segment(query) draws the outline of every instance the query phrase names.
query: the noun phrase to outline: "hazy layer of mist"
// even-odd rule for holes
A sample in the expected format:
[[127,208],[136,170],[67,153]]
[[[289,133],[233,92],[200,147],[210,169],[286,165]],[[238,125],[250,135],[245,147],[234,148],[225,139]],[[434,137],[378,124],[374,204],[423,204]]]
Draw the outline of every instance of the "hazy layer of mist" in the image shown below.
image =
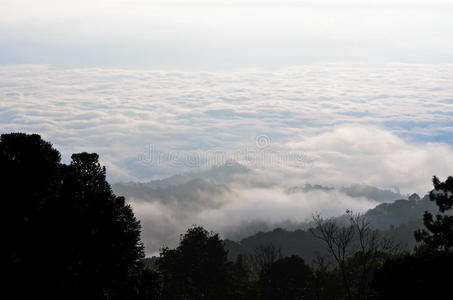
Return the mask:
[[288,229],[303,229],[307,227],[313,213],[318,212],[327,217],[341,216],[348,209],[357,212],[364,212],[380,203],[406,198],[395,191],[379,189],[368,185],[358,184],[338,188],[307,184],[300,186],[287,187],[284,178],[269,185],[256,179],[267,177],[259,171],[250,169],[233,162],[228,164],[204,171],[196,172],[147,183],[119,183],[114,185],[114,189],[117,194],[126,196],[143,226],[143,238],[148,253],[156,253],[162,245],[175,246],[181,233],[194,224],[202,225],[209,229],[220,233],[224,238],[239,239],[255,233],[280,227]]

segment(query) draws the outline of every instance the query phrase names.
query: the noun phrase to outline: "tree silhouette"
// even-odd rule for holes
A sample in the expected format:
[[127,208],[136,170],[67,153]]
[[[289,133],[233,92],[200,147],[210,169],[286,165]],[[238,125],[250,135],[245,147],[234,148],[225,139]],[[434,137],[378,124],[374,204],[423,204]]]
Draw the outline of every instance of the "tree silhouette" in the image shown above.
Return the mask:
[[[78,274],[77,291],[81,296],[94,295],[113,297],[127,293],[122,289],[128,289],[122,283],[126,282],[130,271],[138,266],[139,261],[143,256],[143,247],[140,241],[140,224],[135,218],[131,209],[125,202],[124,197],[116,197],[112,192],[105,178],[106,168],[100,166],[97,154],[81,153],[72,155],[72,161],[69,166],[64,166],[64,176],[62,180],[61,199],[53,217],[59,219],[59,224],[64,224],[64,231],[59,233],[64,236],[59,240],[65,246],[62,250],[66,257],[73,257],[72,261],[68,261],[72,274]],[[74,249],[71,245],[79,245]],[[80,260],[85,264],[79,264]]]
[[310,288],[314,279],[310,267],[306,265],[303,259],[297,256],[290,256],[278,260],[271,264],[269,268],[263,272],[260,277],[262,293],[262,299],[266,300],[281,299],[291,300],[308,299],[313,296]]
[[324,242],[329,253],[336,263],[342,276],[343,284],[347,294],[347,299],[352,299],[351,283],[348,274],[346,262],[349,257],[354,253],[352,249],[355,230],[354,226],[352,225],[340,227],[333,219],[324,219],[319,215],[314,215],[313,218],[317,228],[311,229],[313,235]]
[[180,244],[176,249],[163,248],[157,262],[158,268],[162,274],[163,278],[163,290],[162,295],[164,300],[189,299],[199,300],[204,299],[214,300],[221,299],[230,299],[231,273],[232,264],[227,259],[227,253],[221,240],[217,234],[210,233],[200,226],[191,228],[181,237]]
[[386,261],[384,265],[376,274],[373,284],[374,289],[377,291],[378,299],[441,299],[445,298],[445,289],[449,284],[453,275],[453,217],[444,213],[453,207],[453,177],[448,177],[446,181],[441,183],[437,177],[433,177],[433,184],[434,188],[429,195],[431,201],[435,201],[440,211],[434,220],[432,213],[426,211],[424,214],[424,224],[427,229],[415,231],[415,236],[416,240],[424,243],[416,249],[415,253],[395,257]]
[[453,257],[452,253],[438,252],[430,252],[422,251],[414,254],[408,254],[392,258],[386,261],[382,268],[376,273],[373,282],[373,287],[377,292],[377,299],[388,300],[395,299],[447,299],[448,290],[446,290],[450,283],[453,276]]
[[381,235],[378,231],[371,228],[370,223],[364,215],[360,214],[355,214],[347,210],[349,224],[345,226],[338,225],[334,219],[324,219],[319,215],[314,215],[313,219],[316,225],[311,231],[314,236],[324,242],[327,250],[340,272],[347,299],[366,299],[371,294],[370,287],[371,280],[378,265],[382,263],[388,254],[392,254],[399,251],[399,247],[391,240]]
[[262,273],[267,272],[271,265],[276,261],[282,258],[281,248],[276,246],[271,243],[266,244],[262,244],[255,247],[253,254],[249,256],[249,260],[251,264],[252,270],[254,274],[258,276]]
[[45,233],[42,229],[42,219],[45,208],[58,197],[57,192],[59,187],[58,182],[60,171],[60,155],[57,150],[53,149],[51,144],[42,140],[39,135],[28,135],[20,133],[2,134],[0,138],[0,185],[2,210],[3,214],[1,219],[2,225],[4,257],[5,261],[3,265],[6,277],[5,288],[18,298],[25,297],[30,290],[40,291],[45,280],[40,269],[41,254],[47,252],[42,247],[44,242],[42,238]]
[[253,272],[251,267],[248,261],[246,256],[239,255],[236,260],[233,266],[232,275],[231,299],[240,300],[251,300],[258,299],[259,295],[259,284],[258,279]]
[[6,283],[8,291],[18,299],[22,298],[97,299],[120,299],[137,297],[139,292],[136,282],[129,280],[132,273],[140,274],[141,260],[143,256],[143,247],[140,241],[140,225],[124,198],[115,196],[106,180],[105,169],[99,165],[97,154],[82,153],[73,155],[70,165],[60,164],[60,153],[53,148],[51,144],[42,140],[39,135],[29,135],[21,133],[0,135],[0,189],[2,193],[4,242],[6,251],[4,269],[8,275]]
[[431,201],[435,201],[441,213],[437,214],[434,220],[432,213],[426,211],[424,214],[424,224],[426,229],[416,231],[415,236],[416,240],[425,244],[432,250],[440,250],[448,252],[453,250],[453,216],[444,214],[448,210],[452,208],[453,204],[453,177],[448,177],[446,181],[442,183],[435,175],[433,178],[433,184],[434,188],[429,195]]

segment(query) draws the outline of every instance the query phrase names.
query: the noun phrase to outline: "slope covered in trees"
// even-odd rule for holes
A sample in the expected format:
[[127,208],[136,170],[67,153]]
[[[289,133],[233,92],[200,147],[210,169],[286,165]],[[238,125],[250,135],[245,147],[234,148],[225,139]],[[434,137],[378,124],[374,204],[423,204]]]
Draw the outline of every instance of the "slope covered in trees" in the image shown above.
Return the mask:
[[[423,222],[422,217],[425,211],[432,213],[436,212],[436,204],[430,201],[429,194],[422,198],[415,194],[406,199],[402,199],[389,203],[383,203],[368,211],[363,215],[369,222],[371,227],[379,230],[381,234],[393,240],[400,245],[401,248],[409,250],[414,248],[416,242],[413,232],[423,227]],[[233,259],[239,255],[250,255],[258,245],[267,244],[272,244],[280,248],[284,255],[299,255],[309,262],[316,258],[318,254],[324,254],[325,250],[321,242],[312,235],[309,230],[287,230],[280,228],[274,230],[265,232],[260,232],[238,241],[226,239],[225,244],[229,252],[230,258]],[[334,219],[340,224],[347,224],[350,217],[346,214]],[[314,223],[308,223],[303,227],[313,227]]]

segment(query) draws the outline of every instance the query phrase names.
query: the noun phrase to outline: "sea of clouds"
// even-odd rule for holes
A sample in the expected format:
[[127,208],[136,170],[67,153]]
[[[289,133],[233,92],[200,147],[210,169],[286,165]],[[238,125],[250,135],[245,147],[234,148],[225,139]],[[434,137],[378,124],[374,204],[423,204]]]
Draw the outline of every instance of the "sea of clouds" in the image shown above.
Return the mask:
[[[385,65],[330,64],[326,65],[311,65],[269,71],[251,70],[232,72],[183,72],[85,68],[71,69],[29,65],[0,67],[0,132],[22,131],[39,133],[63,152],[66,161],[71,153],[82,151],[98,152],[108,168],[110,181],[139,181],[162,178],[226,160],[247,160],[255,167],[263,166],[288,169],[315,177],[318,183],[337,181],[344,183],[359,182],[387,187],[398,187],[406,191],[419,191],[427,186],[426,178],[434,174],[445,175],[449,172],[447,162],[453,141],[453,65],[421,65],[391,64]],[[276,157],[276,162],[265,162],[269,155]]]
[[[332,64],[317,64],[273,70],[248,70],[225,72],[196,72],[92,68],[62,68],[43,65],[17,65],[0,67],[0,132],[38,133],[62,152],[64,161],[68,163],[70,154],[83,151],[99,153],[112,183],[129,181],[142,182],[164,178],[172,175],[209,169],[230,161],[237,162],[253,171],[232,181],[198,186],[198,195],[208,194],[206,205],[197,204],[182,207],[178,201],[172,202],[159,194],[147,202],[133,198],[133,206],[144,225],[144,233],[148,239],[148,251],[155,251],[158,244],[169,240],[174,241],[184,226],[199,223],[212,225],[213,229],[226,232],[233,225],[253,219],[263,219],[274,223],[307,219],[316,210],[333,216],[347,208],[362,211],[374,206],[377,202],[367,197],[351,197],[340,191],[310,191],[288,194],[287,188],[312,183],[338,187],[359,183],[393,190],[405,194],[415,192],[423,194],[431,188],[430,179],[434,174],[444,178],[453,172],[453,65],[367,64],[336,63]],[[182,190],[173,198],[182,200],[187,190]],[[171,234],[158,226],[172,228]]]

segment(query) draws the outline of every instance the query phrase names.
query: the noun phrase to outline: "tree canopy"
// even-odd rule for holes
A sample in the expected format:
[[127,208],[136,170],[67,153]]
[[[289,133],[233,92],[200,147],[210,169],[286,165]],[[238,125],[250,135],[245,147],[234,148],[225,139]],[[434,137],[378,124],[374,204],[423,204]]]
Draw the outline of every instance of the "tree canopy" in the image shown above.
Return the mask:
[[373,284],[378,293],[378,299],[400,299],[404,298],[411,299],[440,299],[445,297],[445,287],[449,285],[449,280],[453,275],[453,216],[444,213],[453,207],[453,177],[448,177],[446,181],[442,183],[437,177],[433,177],[433,190],[429,193],[430,200],[437,204],[439,211],[434,219],[432,213],[426,211],[424,214],[424,224],[426,229],[415,231],[415,237],[421,244],[414,253],[408,253],[403,255],[390,258],[376,274]]
[[432,250],[442,250],[448,252],[453,250],[453,216],[445,214],[445,212],[453,207],[453,177],[448,177],[445,182],[441,182],[437,177],[433,177],[433,183],[434,189],[429,193],[430,200],[435,202],[439,208],[439,212],[434,219],[433,214],[427,211],[424,214],[424,224],[427,229],[419,230],[415,233],[416,240],[425,244]]
[[60,153],[38,135],[29,135],[21,133],[1,134],[0,141],[0,186],[4,216],[2,220],[6,238],[4,245],[6,252],[5,270],[8,275],[7,286],[12,294],[22,299],[27,296],[53,298],[67,298],[113,299],[136,295],[137,288],[129,284],[128,277],[133,273],[139,272],[140,262],[144,255],[143,248],[140,239],[140,225],[124,198],[115,196],[106,180],[106,169],[99,164],[97,154],[81,153],[72,155],[70,165],[61,164]]
[[262,299],[267,299],[271,300],[276,299],[296,300],[301,299],[309,299],[313,296],[311,286],[312,286],[313,276],[312,271],[308,265],[306,265],[303,259],[297,256],[289,256],[278,260],[271,264],[269,268],[262,274],[260,279],[262,288]]
[[222,299],[229,299],[230,287],[231,269],[232,263],[228,261],[226,252],[223,242],[219,238],[218,234],[210,233],[201,227],[197,226],[189,229],[181,238],[179,246],[175,249],[163,248],[161,252],[157,265],[163,276],[163,299],[207,299],[211,300]]

